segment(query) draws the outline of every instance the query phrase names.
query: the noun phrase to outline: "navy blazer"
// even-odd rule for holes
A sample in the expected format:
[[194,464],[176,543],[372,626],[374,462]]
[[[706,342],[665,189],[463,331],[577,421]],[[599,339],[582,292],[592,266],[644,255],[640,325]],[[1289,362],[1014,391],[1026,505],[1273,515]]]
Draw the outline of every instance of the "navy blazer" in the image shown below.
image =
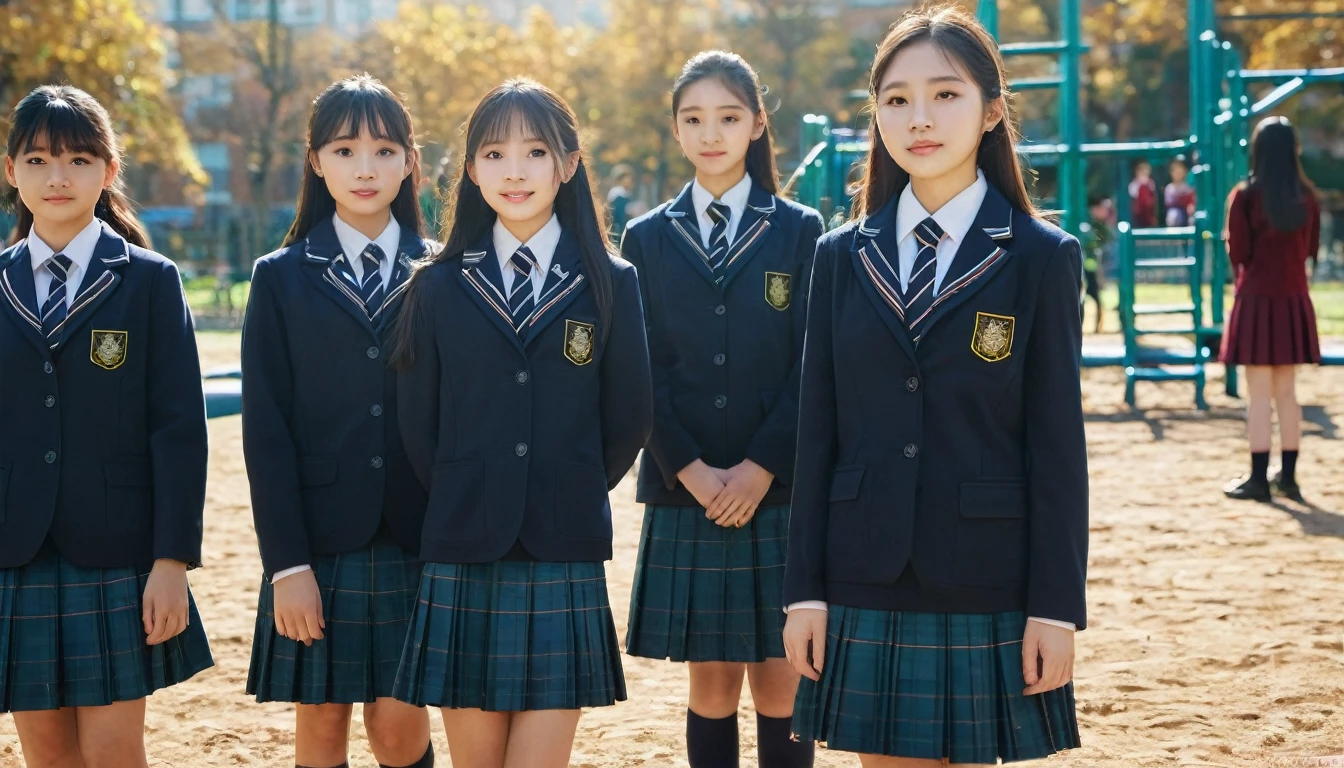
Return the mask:
[[629,223],[620,248],[638,271],[653,370],[655,423],[641,463],[637,501],[654,504],[695,506],[698,502],[677,478],[677,473],[698,458],[713,467],[728,468],[748,458],[776,476],[762,504],[788,504],[795,456],[800,366],[805,328],[807,289],[816,242],[824,227],[817,211],[782,199],[753,183],[722,282],[716,280],[705,254],[689,183],[677,197]]
[[341,273],[345,257],[330,217],[314,227],[305,239],[257,261],[254,270],[242,339],[242,412],[244,453],[250,484],[254,518],[265,574],[312,562],[313,555],[345,553],[368,545],[384,520],[395,541],[412,552],[419,551],[426,496],[409,468],[398,429],[396,375],[388,363],[390,333],[406,287],[412,261],[437,250],[437,244],[404,227],[384,303],[370,316]]
[[612,524],[608,493],[625,475],[648,436],[652,420],[650,371],[636,271],[622,259],[611,258],[613,305],[609,329],[599,329],[598,308],[584,271],[577,239],[567,231],[560,238],[538,307],[519,335],[512,326],[501,290],[500,272],[490,233],[475,247],[417,272],[414,363],[399,376],[402,433],[411,465],[429,495],[420,556],[429,563],[479,563],[500,560],[520,542],[527,555],[541,561],[602,561],[612,558]]
[[822,237],[815,262],[803,366],[798,455],[785,582],[785,602],[820,600],[855,607],[951,613],[986,613],[1016,610],[1085,627],[1085,576],[1088,538],[1088,482],[1080,384],[1080,325],[1081,250],[1074,237],[1015,209],[991,186],[974,224],[958,250],[916,342],[907,332],[900,310],[895,225],[896,197],[874,215]]
[[199,566],[207,463],[206,415],[193,324],[176,266],[159,254],[132,245],[105,225],[66,321],[52,340],[43,338],[28,247],[24,241],[0,254],[0,405],[0,568],[18,567],[31,561],[49,534],[62,555],[83,566],[149,568],[155,559],[172,559]]

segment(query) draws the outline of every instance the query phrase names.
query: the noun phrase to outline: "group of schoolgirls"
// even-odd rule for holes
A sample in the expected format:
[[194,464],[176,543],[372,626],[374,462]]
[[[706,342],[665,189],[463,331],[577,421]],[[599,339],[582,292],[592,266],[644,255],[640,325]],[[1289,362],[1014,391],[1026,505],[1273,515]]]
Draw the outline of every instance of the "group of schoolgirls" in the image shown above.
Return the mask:
[[[314,101],[298,213],[281,249],[257,261],[243,331],[243,443],[264,570],[247,689],[260,700],[296,703],[295,765],[345,766],[352,705],[360,702],[373,754],[381,766],[433,766],[426,705],[440,707],[453,766],[566,766],[582,710],[627,698],[603,563],[613,555],[610,493],[644,448],[636,498],[646,504],[625,647],[632,656],[688,662],[687,759],[696,768],[738,765],[738,702],[745,677],[755,702],[760,766],[811,766],[815,742],[859,754],[864,766],[979,764],[1038,758],[1079,745],[1072,690],[1073,632],[1083,627],[1088,494],[1079,379],[1081,254],[1077,242],[1040,219],[1022,183],[997,46],[971,16],[953,8],[908,14],[880,45],[870,79],[873,143],[851,223],[824,235],[820,214],[780,196],[763,89],[747,62],[724,51],[695,55],[672,86],[673,132],[696,175],[674,199],[628,223],[616,256],[592,193],[574,111],[552,90],[526,79],[493,88],[473,110],[441,245],[425,237],[416,196],[419,157],[409,112],[389,89],[365,75],[336,82]],[[21,240],[0,257],[0,709],[13,713],[29,766],[144,766],[144,697],[212,664],[185,573],[199,563],[207,438],[192,323],[174,265],[151,251],[118,188],[119,157],[106,111],[80,90],[44,86],[18,105],[7,145],[6,175],[18,193]]]

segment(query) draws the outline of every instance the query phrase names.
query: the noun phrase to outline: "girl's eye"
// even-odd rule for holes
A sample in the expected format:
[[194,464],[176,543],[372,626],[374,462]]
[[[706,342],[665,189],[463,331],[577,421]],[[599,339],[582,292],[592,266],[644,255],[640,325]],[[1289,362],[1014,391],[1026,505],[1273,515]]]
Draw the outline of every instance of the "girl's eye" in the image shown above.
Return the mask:
[[485,158],[488,159],[499,159],[503,156],[497,151],[492,150],[486,153]]
[[696,125],[700,122],[698,117],[688,117],[685,122],[689,125]]
[[539,157],[546,157],[546,150],[537,148],[531,151],[529,156],[534,158]]
[[88,165],[89,161],[84,158],[74,158],[72,163],[76,165]]
[[42,158],[38,157],[32,157],[27,159],[26,163],[32,165],[41,165],[46,163]]
[[895,106],[904,106],[907,102],[905,98],[899,96],[895,96],[890,99],[888,103]]
[[958,96],[954,92],[948,91],[942,91],[937,94],[937,99],[942,100],[949,100]]
[[349,157],[353,154],[351,150],[347,148],[340,148],[335,151],[339,157]]
[[393,150],[388,148],[384,148],[379,151],[379,155],[384,157],[388,156],[392,156],[396,152]]
[[737,122],[738,118],[735,116],[727,116],[723,119],[725,123],[730,123]]

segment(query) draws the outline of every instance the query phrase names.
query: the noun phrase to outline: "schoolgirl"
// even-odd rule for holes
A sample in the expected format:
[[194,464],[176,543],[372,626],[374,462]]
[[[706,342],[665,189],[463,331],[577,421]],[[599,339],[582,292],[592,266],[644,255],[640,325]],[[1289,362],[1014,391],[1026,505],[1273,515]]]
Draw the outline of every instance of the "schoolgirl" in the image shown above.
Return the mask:
[[787,657],[805,677],[798,694],[793,727],[800,737],[859,754],[865,766],[988,764],[1039,758],[1079,744],[1071,685],[1075,630],[1084,627],[1088,492],[1079,374],[1081,257],[1078,241],[1037,218],[1017,162],[1001,63],[994,40],[968,13],[954,7],[910,13],[895,26],[879,47],[870,78],[872,144],[856,206],[857,220],[821,238],[815,259],[803,366],[797,464],[784,592],[789,611],[784,635]]
[[16,194],[19,242],[0,254],[0,540],[0,711],[12,712],[27,764],[46,766],[105,764],[105,755],[119,755],[117,765],[146,766],[144,723],[147,695],[186,680],[213,663],[185,572],[200,565],[207,454],[205,411],[193,324],[174,263],[149,250],[147,236],[119,187],[120,155],[108,112],[88,94],[71,86],[42,86],[26,96],[12,113],[4,171]]
[[264,567],[247,688],[259,700],[296,702],[295,764],[317,768],[346,765],[352,705],[360,701],[371,747],[381,766],[432,766],[427,712],[390,698],[421,569],[417,556],[426,499],[410,470],[398,433],[396,379],[386,354],[392,322],[400,307],[412,263],[437,249],[422,237],[417,191],[418,156],[410,114],[388,87],[364,74],[333,83],[315,100],[307,131],[307,161],[295,219],[281,250],[256,262],[243,333],[243,439],[257,533]]
[[780,198],[771,135],[757,75],[741,56],[710,50],[688,60],[672,90],[673,132],[697,173],[677,197],[630,223],[620,247],[639,273],[654,377],[655,426],[641,464],[637,500],[646,504],[630,612],[627,649],[631,655],[689,663],[690,692],[685,733],[691,768],[737,765],[738,759],[737,707],[745,674],[757,712],[759,760],[763,768],[812,765],[813,744],[791,741],[789,724],[799,675],[784,660],[782,590],[798,412],[798,386],[812,257],[823,226],[819,212]]
[[[1295,474],[1301,436],[1301,409],[1295,396],[1295,365],[1321,363],[1314,307],[1309,292],[1307,263],[1316,261],[1320,238],[1320,210],[1314,187],[1301,169],[1297,133],[1285,118],[1274,116],[1260,122],[1252,136],[1250,181],[1236,187],[1229,198],[1225,237],[1236,280],[1235,299],[1226,324],[1220,359],[1227,365],[1245,365],[1249,395],[1247,420],[1251,457],[1251,475],[1226,487],[1225,494],[1234,499],[1270,500],[1272,489],[1299,502],[1303,499]],[[1271,478],[1268,473],[1272,411],[1278,411],[1282,467]]]
[[403,702],[440,706],[454,766],[567,766],[581,707],[606,706],[626,697],[603,563],[612,556],[609,490],[621,480],[647,438],[653,417],[648,356],[635,270],[610,253],[583,161],[575,114],[559,95],[535,82],[518,78],[495,88],[481,100],[468,121],[462,167],[453,190],[446,247],[411,277],[394,359],[402,369],[398,382],[402,432],[412,468],[429,495],[421,553],[425,566],[394,693]]

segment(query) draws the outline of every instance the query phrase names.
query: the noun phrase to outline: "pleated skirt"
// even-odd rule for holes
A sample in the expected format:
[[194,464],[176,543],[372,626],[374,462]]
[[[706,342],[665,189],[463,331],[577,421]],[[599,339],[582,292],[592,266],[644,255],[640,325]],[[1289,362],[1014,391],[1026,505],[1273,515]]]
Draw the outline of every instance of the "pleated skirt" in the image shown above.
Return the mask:
[[1308,294],[1281,297],[1259,296],[1237,296],[1226,322],[1219,360],[1230,365],[1282,365],[1319,364],[1321,359],[1315,311]]

